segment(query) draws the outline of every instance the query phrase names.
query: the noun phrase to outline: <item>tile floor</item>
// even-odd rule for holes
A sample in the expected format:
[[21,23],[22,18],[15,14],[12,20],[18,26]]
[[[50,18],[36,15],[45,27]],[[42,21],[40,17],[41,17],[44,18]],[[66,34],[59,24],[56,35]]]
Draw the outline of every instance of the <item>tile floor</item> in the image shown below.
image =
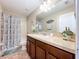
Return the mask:
[[0,59],[30,59],[30,58],[26,52],[27,51],[20,51],[22,52],[17,52],[9,55],[3,56],[5,57],[0,57]]

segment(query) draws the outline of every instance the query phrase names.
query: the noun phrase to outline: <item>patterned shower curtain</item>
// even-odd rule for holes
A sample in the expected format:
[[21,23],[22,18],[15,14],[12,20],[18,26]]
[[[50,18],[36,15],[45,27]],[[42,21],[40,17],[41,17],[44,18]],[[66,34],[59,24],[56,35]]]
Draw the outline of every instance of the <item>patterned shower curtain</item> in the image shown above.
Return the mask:
[[1,31],[0,29],[1,34],[1,38],[0,39],[3,44],[2,49],[2,50],[6,51],[4,50],[8,50],[18,46],[20,46],[21,35],[20,37],[21,33],[21,26],[20,28],[21,22],[19,21],[21,21],[19,17],[17,16],[12,16],[8,14],[4,13],[6,14],[2,14],[1,25]]

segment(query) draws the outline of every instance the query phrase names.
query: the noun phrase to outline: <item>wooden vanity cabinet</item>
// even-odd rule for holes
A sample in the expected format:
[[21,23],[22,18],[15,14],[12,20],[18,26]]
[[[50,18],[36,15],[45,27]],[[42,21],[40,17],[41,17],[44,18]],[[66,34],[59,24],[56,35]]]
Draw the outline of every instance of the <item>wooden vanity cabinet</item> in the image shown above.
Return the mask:
[[64,50],[58,48],[54,46],[52,46],[46,43],[40,41],[36,39],[32,38],[28,36],[27,37],[27,51],[29,55],[31,58],[32,59],[75,59],[75,54],[68,52]]

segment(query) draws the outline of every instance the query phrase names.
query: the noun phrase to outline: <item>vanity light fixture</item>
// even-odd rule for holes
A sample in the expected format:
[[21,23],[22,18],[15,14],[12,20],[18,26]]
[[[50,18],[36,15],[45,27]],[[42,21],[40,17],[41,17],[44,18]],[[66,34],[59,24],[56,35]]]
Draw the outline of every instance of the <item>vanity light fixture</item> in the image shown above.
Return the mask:
[[47,0],[43,2],[40,6],[40,10],[44,12],[46,12],[52,9],[50,8],[54,8],[56,5],[53,4],[52,6],[52,1],[51,0]]
[[63,0],[65,4],[68,4],[69,0]]
[[46,2],[45,2],[41,5],[40,6],[40,10],[43,11],[47,12],[48,8],[48,6]]
[[55,8],[56,6],[57,5],[52,5],[52,8]]

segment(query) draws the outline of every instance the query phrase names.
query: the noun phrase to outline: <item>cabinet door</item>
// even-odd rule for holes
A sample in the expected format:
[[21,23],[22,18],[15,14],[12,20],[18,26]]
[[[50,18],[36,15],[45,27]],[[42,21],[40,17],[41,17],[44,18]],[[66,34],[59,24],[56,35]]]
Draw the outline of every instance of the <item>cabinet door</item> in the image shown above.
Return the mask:
[[31,59],[35,59],[35,44],[31,42],[30,43],[30,55]]
[[45,50],[44,50],[38,46],[36,46],[36,59],[45,59]]
[[46,59],[58,59],[56,57],[49,53],[46,53]]
[[27,40],[27,48],[26,46],[28,54],[30,55],[30,42],[31,41]]

